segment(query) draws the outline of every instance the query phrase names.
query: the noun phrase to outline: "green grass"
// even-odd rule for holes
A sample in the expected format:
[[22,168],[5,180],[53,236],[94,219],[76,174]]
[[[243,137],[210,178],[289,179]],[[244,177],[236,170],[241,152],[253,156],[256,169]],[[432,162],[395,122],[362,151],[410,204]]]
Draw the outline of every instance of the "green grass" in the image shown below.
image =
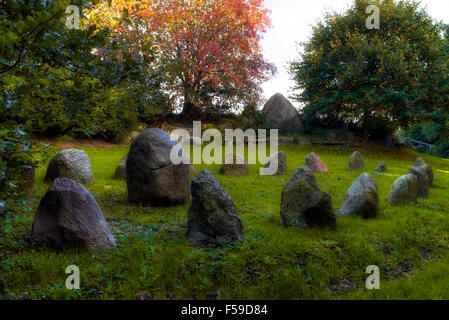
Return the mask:
[[[338,217],[336,230],[302,230],[282,227],[279,213],[282,188],[298,166],[303,165],[307,154],[313,151],[320,155],[329,168],[329,174],[316,174],[320,188],[332,195],[334,208],[338,209],[347,190],[360,173],[347,171],[349,157],[353,150],[342,147],[304,146],[287,146],[279,148],[288,155],[288,173],[284,176],[268,177],[258,175],[259,166],[253,165],[248,177],[226,177],[218,174],[219,165],[206,166],[220,181],[234,200],[245,227],[245,242],[218,248],[193,248],[186,238],[187,205],[169,208],[138,207],[127,203],[126,182],[112,180],[116,166],[128,152],[128,145],[115,148],[85,149],[91,160],[94,172],[94,184],[88,187],[99,203],[118,243],[118,249],[100,254],[78,249],[59,253],[49,249],[35,247],[28,242],[33,216],[39,201],[31,202],[32,209],[2,218],[0,234],[0,295],[14,299],[132,299],[139,293],[149,293],[157,299],[204,299],[211,296],[220,299],[382,299],[421,298],[430,299],[449,298],[449,279],[449,191],[449,160],[423,156],[434,168],[436,188],[432,189],[430,199],[420,199],[419,204],[394,207],[385,202],[394,180],[406,173],[419,154],[410,151],[402,152],[363,151],[366,162],[365,171],[373,174],[377,181],[382,209],[376,219],[366,221],[356,217]],[[65,268],[73,263],[81,269],[81,290],[72,292],[65,289]],[[370,265],[378,265],[381,271],[381,290],[369,291],[365,289],[366,269]],[[49,186],[43,181],[46,169],[46,164],[36,172],[36,198],[40,200]],[[387,160],[388,170],[387,174],[375,174],[374,169],[381,160]],[[197,173],[204,167],[195,165]]]

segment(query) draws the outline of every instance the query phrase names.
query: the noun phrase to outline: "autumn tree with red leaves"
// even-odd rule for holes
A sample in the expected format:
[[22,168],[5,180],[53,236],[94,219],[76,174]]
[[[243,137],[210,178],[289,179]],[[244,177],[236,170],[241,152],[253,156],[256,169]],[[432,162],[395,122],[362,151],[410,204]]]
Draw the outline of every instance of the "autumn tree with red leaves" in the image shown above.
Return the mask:
[[[171,0],[145,1],[117,0],[107,4],[101,4],[102,8],[96,7],[97,12],[110,12],[107,16],[102,16],[100,20],[110,26],[117,23],[117,32],[122,37],[133,39],[137,45],[128,48],[142,48],[142,43],[151,43],[157,58],[158,71],[163,75],[167,88],[176,98],[175,100],[183,106],[182,115],[186,118],[194,118],[207,111],[214,110],[227,111],[259,99],[260,85],[274,74],[275,68],[264,59],[260,43],[263,35],[271,25],[269,10],[265,9],[263,0]],[[123,12],[127,16],[123,20]]]

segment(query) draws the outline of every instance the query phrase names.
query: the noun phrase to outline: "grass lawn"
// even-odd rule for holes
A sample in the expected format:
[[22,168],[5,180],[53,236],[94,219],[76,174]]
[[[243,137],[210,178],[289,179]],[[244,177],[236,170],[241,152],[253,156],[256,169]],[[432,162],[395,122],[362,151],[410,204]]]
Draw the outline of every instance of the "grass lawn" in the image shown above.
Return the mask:
[[[304,164],[306,155],[313,151],[320,155],[329,168],[329,174],[316,174],[320,189],[332,195],[334,208],[338,209],[348,188],[361,173],[347,171],[349,156],[354,150],[342,147],[314,146],[281,146],[288,156],[288,173],[284,176],[259,176],[259,165],[252,166],[248,177],[226,177],[218,174],[219,165],[206,166],[219,180],[234,200],[245,227],[245,242],[218,248],[193,248],[186,238],[188,205],[168,208],[138,207],[127,203],[126,182],[111,179],[116,167],[129,150],[127,145],[113,148],[84,148],[90,157],[94,172],[94,184],[87,187],[98,201],[118,243],[118,249],[101,254],[80,250],[63,251],[59,253],[49,249],[34,247],[29,241],[33,216],[39,200],[50,186],[43,181],[47,164],[36,171],[36,200],[31,202],[32,209],[17,215],[9,215],[1,219],[0,242],[0,295],[14,299],[133,299],[138,293],[148,293],[157,299],[398,299],[406,298],[449,299],[449,161],[419,154],[412,151],[363,151],[365,159],[365,171],[373,174],[378,184],[381,208],[377,219],[369,220],[346,216],[337,218],[337,230],[302,230],[280,226],[280,202],[282,189],[297,167]],[[430,199],[420,199],[418,205],[392,206],[385,202],[393,181],[408,171],[419,155],[434,167],[436,189],[431,189]],[[65,288],[65,268],[70,265],[79,265],[81,273],[81,290],[70,291]],[[381,290],[370,291],[365,288],[366,268],[371,265],[378,265],[381,271]],[[385,174],[373,173],[380,160],[387,160],[388,170]],[[195,165],[197,173],[203,166]]]

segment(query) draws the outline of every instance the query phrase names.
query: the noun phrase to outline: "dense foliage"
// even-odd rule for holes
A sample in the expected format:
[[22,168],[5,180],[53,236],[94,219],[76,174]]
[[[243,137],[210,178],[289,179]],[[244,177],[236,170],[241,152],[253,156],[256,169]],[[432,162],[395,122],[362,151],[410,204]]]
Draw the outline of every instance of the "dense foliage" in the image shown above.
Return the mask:
[[60,0],[35,1],[2,0],[0,7],[0,142],[1,185],[0,194],[2,209],[5,205],[5,199],[13,199],[20,194],[20,179],[29,166],[36,165],[33,155],[33,147],[27,139],[27,134],[61,135],[68,134],[77,137],[101,136],[110,139],[120,138],[137,125],[139,119],[146,119],[168,112],[164,108],[167,97],[163,92],[156,72],[146,66],[152,61],[150,56],[143,59],[137,56],[125,55],[98,55],[99,52],[114,52],[116,48],[128,45],[127,41],[111,41],[109,28],[99,28],[92,24],[88,24],[85,15],[80,16],[80,29],[71,29],[66,26],[66,8],[70,5],[77,5],[82,11],[92,5],[91,1],[83,0],[72,1]]
[[[385,135],[389,135],[400,127],[404,129],[415,123],[431,118],[433,114],[448,113],[449,72],[448,63],[449,54],[444,49],[445,44],[438,26],[418,2],[410,1],[376,0],[357,0],[344,14],[330,13],[314,28],[312,37],[304,46],[304,51],[299,60],[291,64],[291,74],[296,83],[295,90],[300,90],[294,97],[305,104],[304,111],[308,120],[318,119],[326,125],[342,119],[356,123],[364,128],[366,139],[370,135],[378,135],[381,130]],[[367,7],[373,4],[380,8],[380,29],[370,29],[366,28]]]
[[[270,26],[269,11],[265,9],[263,0],[165,0],[151,1],[114,0],[100,3],[91,11],[91,20],[100,25],[113,25],[117,37],[130,39],[131,43],[128,50],[144,52],[150,48],[146,45],[149,41],[156,47],[156,60],[164,79],[164,84],[173,97],[173,103],[182,106],[183,118],[192,118],[199,119],[206,113],[221,113],[233,110],[258,98],[261,91],[260,84],[273,74],[275,68],[264,60],[260,44],[261,37]],[[116,13],[125,8],[127,13],[126,18]]]

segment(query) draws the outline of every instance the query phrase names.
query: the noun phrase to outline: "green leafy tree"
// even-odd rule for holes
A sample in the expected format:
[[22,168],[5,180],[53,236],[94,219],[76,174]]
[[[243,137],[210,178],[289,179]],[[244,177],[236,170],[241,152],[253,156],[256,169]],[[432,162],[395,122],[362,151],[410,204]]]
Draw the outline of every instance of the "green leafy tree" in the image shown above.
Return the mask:
[[[304,50],[299,59],[291,64],[290,69],[292,77],[296,82],[294,99],[305,104],[304,111],[307,119],[326,119],[328,124],[338,119],[350,120],[364,128],[365,138],[381,133],[388,138],[398,127],[407,128],[412,124],[425,120],[438,109],[447,108],[447,53],[444,49],[444,43],[439,27],[417,1],[376,0],[378,1],[356,0],[344,14],[327,13],[324,20],[314,27],[312,37],[304,46]],[[366,11],[369,5],[376,5],[380,10],[380,29],[368,29],[365,23],[369,15]]]

